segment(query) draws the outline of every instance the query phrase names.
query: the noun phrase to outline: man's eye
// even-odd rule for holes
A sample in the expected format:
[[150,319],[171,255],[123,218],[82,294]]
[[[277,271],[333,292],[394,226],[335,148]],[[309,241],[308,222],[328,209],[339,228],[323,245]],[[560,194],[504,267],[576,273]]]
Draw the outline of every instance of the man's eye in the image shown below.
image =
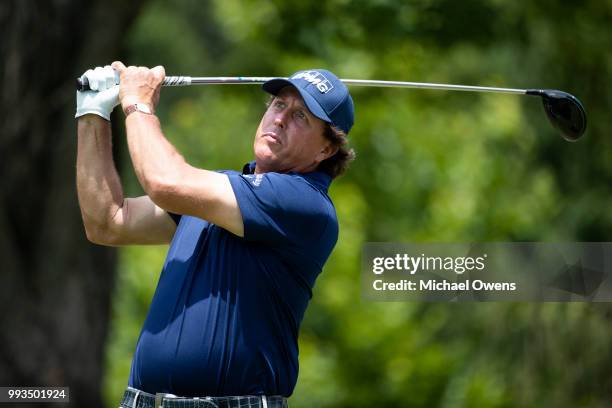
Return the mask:
[[295,117],[301,120],[307,119],[306,118],[306,116],[304,112],[302,111],[296,111],[295,115],[297,116]]
[[284,103],[280,101],[277,101],[273,104],[275,108],[279,108],[280,109],[284,108]]

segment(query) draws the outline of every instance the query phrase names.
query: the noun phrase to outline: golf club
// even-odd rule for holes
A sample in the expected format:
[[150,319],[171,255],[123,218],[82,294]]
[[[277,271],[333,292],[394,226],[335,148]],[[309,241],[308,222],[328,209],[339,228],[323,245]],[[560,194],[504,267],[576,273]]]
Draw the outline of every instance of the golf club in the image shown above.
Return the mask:
[[[389,87],[430,89],[457,91],[488,92],[507,93],[528,95],[541,97],[546,115],[553,126],[559,130],[563,138],[568,141],[576,141],[584,134],[587,124],[586,112],[582,104],[574,95],[558,90],[534,89],[521,89],[474,86],[428,83],[372,80],[342,79],[345,84],[351,86]],[[167,76],[163,82],[163,86],[181,86],[205,84],[261,84],[273,78],[271,77],[199,77],[177,76]],[[87,79],[77,78],[77,90],[82,91],[90,89]]]

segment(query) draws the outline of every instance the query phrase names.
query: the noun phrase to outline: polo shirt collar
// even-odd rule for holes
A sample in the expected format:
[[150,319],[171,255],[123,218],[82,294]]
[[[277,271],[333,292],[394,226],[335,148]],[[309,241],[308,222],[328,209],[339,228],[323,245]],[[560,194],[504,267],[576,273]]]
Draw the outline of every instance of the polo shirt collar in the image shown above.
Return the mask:
[[[299,174],[303,176],[313,183],[319,188],[326,190],[328,189],[331,183],[332,179],[327,173],[319,171],[312,171],[314,172],[304,173],[290,172],[287,174]],[[256,161],[254,160],[249,162],[244,165],[242,170],[242,174],[254,174],[255,169],[256,165]]]

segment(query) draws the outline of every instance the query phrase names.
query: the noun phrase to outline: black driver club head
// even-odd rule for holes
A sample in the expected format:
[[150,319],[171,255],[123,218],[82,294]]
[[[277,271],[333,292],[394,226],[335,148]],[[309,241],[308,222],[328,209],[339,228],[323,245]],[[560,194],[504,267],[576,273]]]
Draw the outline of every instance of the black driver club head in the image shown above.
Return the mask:
[[573,142],[577,140],[584,134],[587,124],[587,119],[585,110],[582,104],[577,98],[570,94],[559,90],[543,90],[531,89],[526,91],[526,95],[536,95],[542,97],[543,107],[552,125],[560,131],[563,138],[568,141]]

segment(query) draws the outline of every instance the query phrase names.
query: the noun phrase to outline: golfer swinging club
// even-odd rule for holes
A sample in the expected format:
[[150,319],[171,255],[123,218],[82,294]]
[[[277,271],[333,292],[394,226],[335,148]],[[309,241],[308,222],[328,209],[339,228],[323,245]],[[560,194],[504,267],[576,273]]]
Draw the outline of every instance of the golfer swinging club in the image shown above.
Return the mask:
[[[265,83],[262,88],[272,96],[254,137],[254,161],[246,164],[242,172],[205,170],[190,166],[165,137],[155,113],[165,72],[163,68],[126,67],[120,62],[84,72],[92,90],[77,93],[78,143],[77,166],[78,197],[88,240],[98,244],[117,246],[133,244],[171,244],[135,350],[127,389],[121,402],[121,407],[162,407],[285,408],[298,378],[298,331],[316,279],[337,241],[338,225],[334,207],[327,192],[332,179],[341,174],[355,155],[345,144],[354,120],[354,105],[346,86],[331,72],[320,69],[297,72],[288,79],[276,78]],[[129,151],[137,178],[147,195],[125,199],[112,158],[110,112],[120,103],[124,111]],[[217,135],[230,141],[237,135]]]

